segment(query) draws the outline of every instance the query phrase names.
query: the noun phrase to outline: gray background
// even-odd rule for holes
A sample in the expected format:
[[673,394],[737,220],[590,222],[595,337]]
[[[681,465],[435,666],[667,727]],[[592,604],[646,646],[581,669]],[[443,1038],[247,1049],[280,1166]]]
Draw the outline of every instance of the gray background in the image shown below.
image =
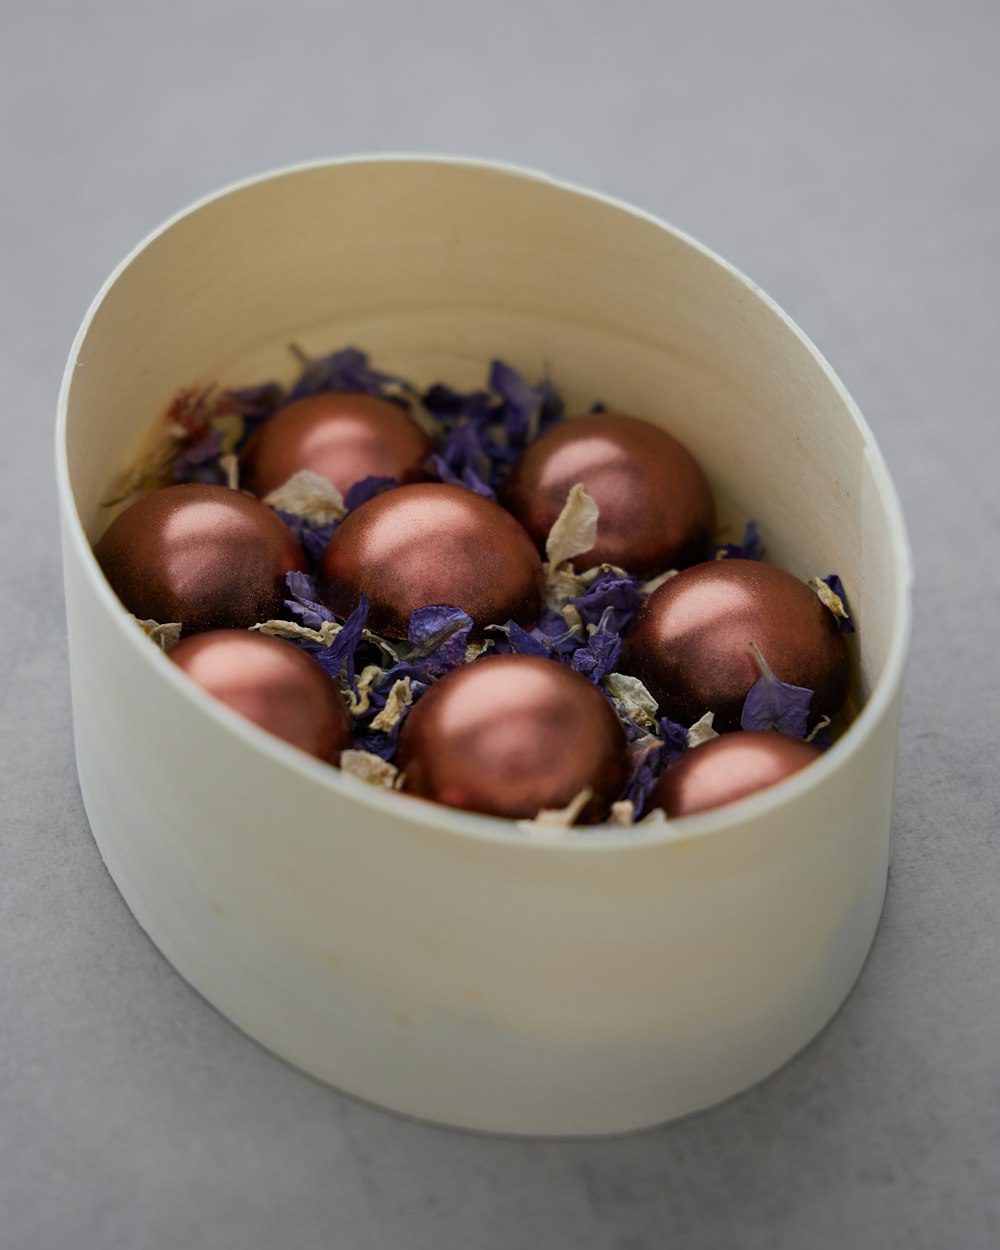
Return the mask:
[[[234,2],[68,3],[5,3],[2,11],[0,263],[2,606],[0,916],[0,1245],[6,1250],[329,1247],[347,1250],[644,1247],[993,1247],[1000,1243],[1000,867],[997,843],[998,397],[998,11],[990,0],[732,3],[292,3],[255,10]],[[50,437],[59,377],[76,326],[106,273],[144,233],[187,202],[236,177],[311,156],[377,149],[439,150],[516,160],[630,199],[691,231],[757,279],[821,346],[861,404],[882,444],[908,513],[920,584],[902,737],[895,860],[883,924],[861,982],[836,1020],[800,1059],[756,1091],[689,1122],[619,1141],[542,1144],[466,1137],[402,1121],[328,1091],[255,1048],[184,985],[139,931],[108,879],[89,835],[73,769]]]

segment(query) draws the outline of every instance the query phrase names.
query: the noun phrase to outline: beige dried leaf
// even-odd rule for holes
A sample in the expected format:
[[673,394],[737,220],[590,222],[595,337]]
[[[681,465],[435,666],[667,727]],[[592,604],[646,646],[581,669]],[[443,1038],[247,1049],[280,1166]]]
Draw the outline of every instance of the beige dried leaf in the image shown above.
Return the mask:
[[292,640],[303,639],[317,643],[323,646],[330,646],[342,627],[337,621],[324,621],[319,630],[307,627],[297,622],[273,619],[268,621],[255,624],[249,629],[268,635]]
[[220,449],[224,455],[233,455],[245,432],[245,420],[241,413],[219,413],[211,419],[210,424],[211,428],[220,434]]
[[151,619],[142,620],[138,618],[134,618],[147,636],[165,652],[169,651],[180,639],[182,631],[182,622],[159,623]]
[[696,747],[719,736],[713,727],[714,717],[714,712],[707,712],[688,729],[688,749]]
[[230,489],[235,490],[239,490],[239,464],[237,456],[233,454],[224,454],[219,457],[218,463],[224,474],[226,480],[225,484]]
[[541,809],[532,820],[526,820],[518,822],[521,827],[532,833],[549,833],[568,829],[574,825],[581,812],[593,796],[593,789],[585,786],[567,806],[561,809]]
[[493,647],[495,643],[493,639],[488,639],[481,643],[468,643],[465,649],[464,662],[469,663],[477,659],[489,649]]
[[639,678],[630,675],[612,672],[605,677],[602,682],[603,687],[619,706],[619,711],[635,724],[646,729],[654,726],[659,704]]
[[663,808],[658,807],[650,810],[636,823],[640,825],[662,824],[667,822],[667,818]]
[[343,690],[348,704],[348,709],[352,716],[359,717],[365,714],[370,706],[370,698],[372,690],[384,676],[385,670],[377,665],[367,665],[357,677],[357,694],[349,687]]
[[544,568],[546,583],[546,606],[553,611],[560,611],[567,602],[581,594],[586,587],[581,577],[573,572],[570,565],[554,566],[545,563]]
[[546,554],[549,565],[558,566],[591,549],[596,543],[599,515],[598,505],[579,482],[570,488],[565,505],[553,525],[546,541]]
[[635,822],[635,808],[633,802],[627,799],[615,801],[611,806],[610,813],[607,823],[614,826],[623,827],[631,827]]
[[401,777],[398,769],[392,764],[373,753],[354,749],[346,749],[341,753],[340,767],[343,772],[376,787],[390,790],[398,788]]
[[412,705],[413,698],[410,677],[406,676],[394,682],[389,692],[385,706],[371,721],[371,728],[376,731],[389,732],[394,728],[401,718],[406,708]]
[[325,525],[344,517],[346,513],[343,497],[335,485],[327,478],[308,470],[300,470],[290,477],[284,484],[268,494],[263,501],[271,507],[301,517],[311,525],[318,526]]
[[819,578],[813,578],[808,583],[809,587],[815,592],[823,604],[837,617],[843,619],[849,619],[849,616],[841,599],[828,585]]

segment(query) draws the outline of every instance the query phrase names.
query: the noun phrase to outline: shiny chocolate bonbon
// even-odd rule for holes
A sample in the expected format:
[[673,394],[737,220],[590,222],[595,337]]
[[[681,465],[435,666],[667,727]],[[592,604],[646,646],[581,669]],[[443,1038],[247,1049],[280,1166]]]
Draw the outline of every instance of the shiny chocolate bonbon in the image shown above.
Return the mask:
[[619,797],[629,775],[625,733],[605,696],[584,677],[556,661],[533,656],[503,655],[482,658],[448,673],[425,693],[403,723],[397,759],[406,791],[456,808],[510,818],[533,818],[540,809],[562,809],[588,787],[592,792],[578,819],[585,824],[606,819],[612,802]]
[[682,567],[707,558],[714,530],[714,505],[708,481],[694,457],[677,439],[653,423],[624,415],[600,413],[564,421],[529,445],[515,464],[503,491],[503,502],[526,528],[541,550],[574,485],[580,483],[597,504],[600,513],[595,546],[574,558],[574,568],[582,570],[607,562],[641,577],[652,577],[671,568]]
[[718,731],[739,729],[744,700],[761,673],[750,644],[754,642],[779,680],[814,691],[809,713],[812,725],[823,715],[834,716],[842,707],[848,693],[849,669],[846,645],[834,616],[807,585],[783,569],[757,561],[726,559],[696,565],[677,574],[651,594],[638,611],[626,635],[622,655],[622,670],[639,677],[659,704],[660,713],[687,726],[711,710]]
[[426,483],[400,487],[370,500],[348,516],[335,531],[323,558],[319,588],[323,600],[337,615],[346,616],[356,607],[362,591],[370,601],[368,628],[391,638],[406,638],[411,613],[418,608],[444,605],[459,608],[471,616],[477,635],[488,625],[513,620],[527,629],[535,625],[544,607],[545,587],[541,561],[529,536],[510,514],[494,502],[460,486]]
[[352,721],[339,686],[311,656],[288,641],[249,630],[229,629],[206,632],[182,639],[169,653],[170,659],[207,692],[260,727],[322,760],[336,765],[343,750],[351,745]]
[[187,634],[222,628],[244,628],[277,615],[283,608],[286,572],[305,570],[303,554],[295,535],[271,509],[247,494],[221,486],[182,483],[156,490],[137,499],[114,519],[94,548],[97,560],[115,592],[133,616],[162,623],[180,622]]

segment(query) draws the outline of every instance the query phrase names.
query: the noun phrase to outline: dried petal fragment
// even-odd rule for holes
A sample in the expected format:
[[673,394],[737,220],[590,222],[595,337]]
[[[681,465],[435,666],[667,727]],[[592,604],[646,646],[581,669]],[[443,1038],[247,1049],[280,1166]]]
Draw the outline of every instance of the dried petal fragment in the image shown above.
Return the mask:
[[348,749],[341,752],[340,763],[341,770],[371,785],[390,790],[399,788],[401,777],[399,771],[394,765],[377,755],[363,750]]
[[274,509],[300,517],[314,527],[325,526],[343,518],[348,513],[343,497],[337,487],[329,479],[306,469],[298,471],[281,486],[265,496],[263,502]]
[[553,525],[546,541],[546,554],[549,564],[555,567],[570,561],[576,556],[593,548],[596,542],[599,512],[596,502],[586,491],[581,483],[571,486],[565,505]]
[[519,826],[527,832],[537,834],[549,834],[553,832],[566,830],[573,826],[581,813],[593,797],[592,787],[585,787],[563,809],[541,809],[532,820],[518,822]]
[[152,641],[164,651],[168,651],[180,640],[183,624],[179,622],[159,623],[153,620],[141,620],[137,618],[133,618]]
[[707,712],[687,730],[687,744],[689,749],[696,747],[719,736],[713,727],[714,717],[714,712]]
[[370,729],[381,732],[389,732],[397,726],[408,707],[412,705],[413,695],[410,677],[406,676],[393,683],[383,708],[370,722]]
[[785,683],[775,676],[756,643],[751,642],[750,646],[762,675],[750,689],[746,697],[741,717],[741,728],[747,731],[774,731],[798,738],[804,738],[808,727],[808,715],[814,692],[806,688]]

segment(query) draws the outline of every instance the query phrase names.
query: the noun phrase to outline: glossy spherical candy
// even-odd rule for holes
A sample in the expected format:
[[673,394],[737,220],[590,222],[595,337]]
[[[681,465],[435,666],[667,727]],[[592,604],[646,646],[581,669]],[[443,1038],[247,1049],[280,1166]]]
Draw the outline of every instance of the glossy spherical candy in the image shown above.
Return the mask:
[[185,484],[166,487],[139,498],[115,519],[95,546],[95,554],[107,579],[127,609],[140,619],[182,623],[185,635],[220,628],[244,628],[277,615],[284,603],[284,573],[306,568],[297,538],[273,511],[251,496],[220,486]]
[[846,645],[835,618],[807,585],[782,569],[756,561],[728,559],[698,565],[679,573],[650,595],[637,613],[625,639],[621,663],[623,670],[640,678],[659,703],[661,714],[688,726],[709,710],[715,714],[715,728],[720,731],[738,729],[746,695],[761,673],[749,643],[755,642],[776,677],[784,682],[814,691],[809,713],[811,724],[824,715],[834,716],[846,699],[849,675]]
[[563,809],[588,786],[594,793],[578,819],[587,824],[605,819],[611,803],[619,797],[629,775],[625,733],[604,695],[584,677],[555,661],[532,656],[504,655],[483,658],[450,671],[426,692],[403,723],[396,762],[405,774],[404,790],[456,808],[510,818],[533,818],[540,809]]
[[170,659],[210,694],[262,728],[322,760],[337,764],[341,751],[351,744],[352,720],[340,689],[315,659],[289,642],[248,630],[216,630],[181,640],[169,653]]
[[661,774],[646,803],[646,811],[659,807],[671,818],[689,815],[731,803],[777,783],[808,765],[820,756],[820,750],[812,744],[774,732],[735,732],[726,734],[687,751]]
[[345,616],[356,606],[362,590],[370,602],[369,628],[388,637],[406,638],[411,612],[425,606],[450,606],[466,611],[479,631],[489,623],[503,624],[510,619],[527,628],[535,625],[543,609],[545,590],[541,561],[528,535],[509,513],[494,502],[460,486],[430,483],[400,487],[368,501],[348,516],[335,531],[324,556],[320,586],[321,597],[338,615]]
[[293,402],[272,415],[251,438],[240,458],[241,484],[261,498],[285,484],[297,471],[308,470],[329,479],[345,497],[352,486],[370,476],[392,478],[404,484],[425,479],[422,464],[432,449],[431,441],[401,406],[374,396],[350,392],[323,392]]
[[599,515],[596,546],[573,560],[578,571],[609,562],[641,577],[651,577],[669,569],[684,567],[707,557],[714,531],[714,505],[708,481],[694,457],[676,438],[652,423],[623,415],[603,413],[566,421],[531,443],[513,467],[502,499],[541,549],[574,484],[581,483],[597,503]]

